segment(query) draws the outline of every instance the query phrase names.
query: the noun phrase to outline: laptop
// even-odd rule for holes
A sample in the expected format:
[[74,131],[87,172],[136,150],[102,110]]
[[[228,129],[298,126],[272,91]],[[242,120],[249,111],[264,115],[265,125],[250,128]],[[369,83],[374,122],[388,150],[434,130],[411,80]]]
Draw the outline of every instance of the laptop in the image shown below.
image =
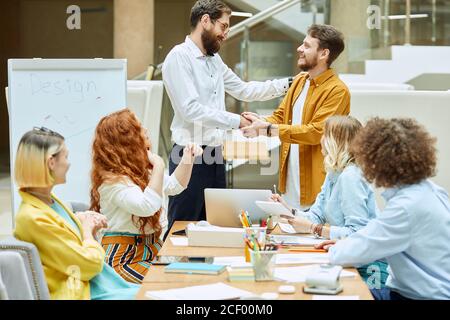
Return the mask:
[[207,188],[205,191],[205,205],[207,221],[212,225],[226,227],[243,227],[238,217],[241,210],[248,211],[251,220],[253,224],[259,224],[260,219],[266,219],[269,215],[259,208],[254,202],[258,200],[263,201],[268,201],[272,194],[271,190],[241,189],[225,189]]

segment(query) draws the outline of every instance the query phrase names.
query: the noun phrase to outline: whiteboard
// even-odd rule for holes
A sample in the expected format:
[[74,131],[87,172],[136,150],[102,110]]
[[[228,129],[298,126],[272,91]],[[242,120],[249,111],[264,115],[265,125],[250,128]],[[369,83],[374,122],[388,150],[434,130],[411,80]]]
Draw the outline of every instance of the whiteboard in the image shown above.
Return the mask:
[[64,201],[75,201],[90,203],[90,184],[91,150],[95,127],[102,117],[126,106],[126,95],[127,67],[125,59],[9,59],[8,62],[10,150],[12,199],[12,210],[14,215],[21,201],[14,179],[14,163],[18,145],[21,137],[35,126],[44,126],[63,135],[69,152],[69,159],[71,166],[68,172],[66,184],[56,186],[53,191]]

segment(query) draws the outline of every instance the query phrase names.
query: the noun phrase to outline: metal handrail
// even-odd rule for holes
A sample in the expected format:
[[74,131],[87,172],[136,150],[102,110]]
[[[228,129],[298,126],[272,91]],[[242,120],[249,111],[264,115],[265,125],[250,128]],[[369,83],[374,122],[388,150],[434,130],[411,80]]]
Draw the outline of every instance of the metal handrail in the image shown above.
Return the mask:
[[240,33],[244,32],[245,28],[249,28],[287,9],[294,5],[295,5],[301,2],[301,0],[285,0],[277,4],[258,13],[251,17],[241,22],[230,28],[229,34],[228,35],[228,39],[233,37]]
[[[277,4],[258,13],[231,27],[228,35],[228,39],[234,37],[239,34],[245,31],[246,28],[249,28],[277,14],[301,2],[301,0],[285,0]],[[154,67],[152,78],[160,75],[162,67],[164,62],[163,62]],[[135,77],[134,79],[146,78],[148,70]]]

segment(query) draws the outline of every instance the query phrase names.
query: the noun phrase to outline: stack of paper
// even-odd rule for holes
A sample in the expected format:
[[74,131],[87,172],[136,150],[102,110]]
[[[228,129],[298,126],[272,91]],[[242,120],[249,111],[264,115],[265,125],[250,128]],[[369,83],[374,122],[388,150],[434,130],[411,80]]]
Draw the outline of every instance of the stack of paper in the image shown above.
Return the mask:
[[230,282],[247,281],[255,281],[255,277],[254,270],[252,266],[245,266],[243,267],[227,267],[228,274],[229,276],[228,278]]
[[147,298],[155,300],[221,300],[238,299],[242,297],[254,296],[251,292],[232,287],[220,282],[215,284],[201,285],[174,289],[154,291],[147,291],[145,295]]

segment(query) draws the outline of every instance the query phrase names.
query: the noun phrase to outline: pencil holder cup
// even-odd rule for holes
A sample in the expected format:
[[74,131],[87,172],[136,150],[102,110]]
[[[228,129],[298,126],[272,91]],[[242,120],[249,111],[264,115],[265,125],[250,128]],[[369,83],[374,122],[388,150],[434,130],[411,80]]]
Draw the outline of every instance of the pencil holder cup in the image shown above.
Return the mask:
[[250,250],[251,263],[252,263],[254,271],[256,281],[270,281],[274,279],[275,259],[277,251],[260,251]]

